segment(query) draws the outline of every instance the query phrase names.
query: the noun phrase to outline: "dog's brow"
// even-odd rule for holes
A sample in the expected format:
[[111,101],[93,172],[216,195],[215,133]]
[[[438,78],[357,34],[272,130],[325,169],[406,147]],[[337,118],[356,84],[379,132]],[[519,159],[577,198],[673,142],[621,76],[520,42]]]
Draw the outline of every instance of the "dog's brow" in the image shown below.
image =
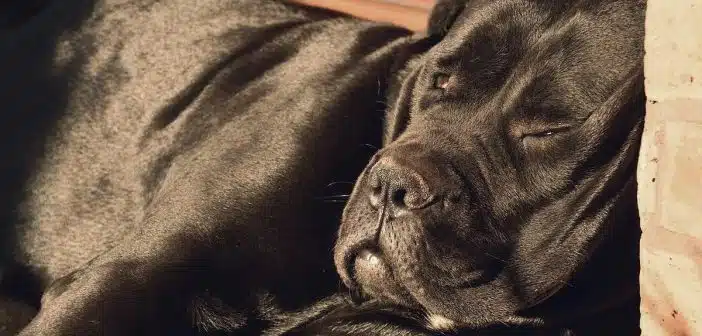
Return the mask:
[[472,8],[475,4],[468,2],[464,11],[467,13],[477,13],[473,15],[466,15],[458,18],[455,24],[461,27],[461,29],[452,30],[449,37],[451,40],[460,41],[460,43],[451,43],[454,47],[446,49],[442,54],[449,56],[453,56],[460,55],[463,50],[475,43],[475,39],[480,36],[482,32],[489,31],[496,28],[495,22],[506,22],[510,21],[501,19],[511,15],[509,12],[515,10],[512,4],[508,2],[493,1],[486,4],[482,4],[481,10],[477,11]]
[[[494,99],[493,103],[500,107],[504,113],[520,109],[524,117],[544,119],[548,120],[576,119],[581,113],[573,115],[572,111],[579,111],[586,114],[591,110],[583,96],[582,90],[569,84],[569,76],[566,63],[572,62],[572,55],[568,55],[563,47],[563,41],[571,41],[571,47],[576,47],[579,40],[576,33],[577,26],[584,21],[582,12],[574,9],[571,15],[539,30],[530,30],[527,38],[529,42],[524,44],[523,55],[510,71],[499,93]],[[568,105],[560,104],[564,100],[569,101]],[[542,96],[547,92],[549,96]],[[527,23],[521,22],[522,26]],[[515,21],[513,24],[520,24]]]

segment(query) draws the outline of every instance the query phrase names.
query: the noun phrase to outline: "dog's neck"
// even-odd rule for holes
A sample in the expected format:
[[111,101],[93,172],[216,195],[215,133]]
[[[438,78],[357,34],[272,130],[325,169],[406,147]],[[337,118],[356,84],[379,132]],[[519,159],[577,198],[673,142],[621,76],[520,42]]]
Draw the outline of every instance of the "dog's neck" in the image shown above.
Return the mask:
[[617,214],[611,221],[609,232],[591,258],[557,294],[538,306],[528,310],[527,315],[543,318],[546,323],[573,330],[576,335],[639,335],[639,242],[641,234],[636,199],[636,183],[632,183],[625,192],[627,201],[620,204]]

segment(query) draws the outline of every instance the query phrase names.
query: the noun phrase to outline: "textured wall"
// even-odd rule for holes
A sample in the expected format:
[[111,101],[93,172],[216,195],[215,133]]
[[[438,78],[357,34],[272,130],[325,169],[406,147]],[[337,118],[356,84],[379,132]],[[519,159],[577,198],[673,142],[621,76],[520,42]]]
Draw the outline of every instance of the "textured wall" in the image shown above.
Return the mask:
[[671,335],[702,335],[702,0],[648,0],[646,31],[646,56],[645,60],[646,90],[648,99],[646,125],[639,167],[639,202],[643,233],[641,252],[642,327],[644,336]]

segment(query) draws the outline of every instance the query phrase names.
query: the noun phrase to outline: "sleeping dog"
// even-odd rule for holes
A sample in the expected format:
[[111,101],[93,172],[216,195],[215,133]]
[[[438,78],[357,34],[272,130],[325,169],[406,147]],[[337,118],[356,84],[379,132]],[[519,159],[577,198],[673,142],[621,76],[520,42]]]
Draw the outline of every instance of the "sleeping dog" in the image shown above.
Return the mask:
[[[4,244],[0,321],[11,334],[30,309],[39,309],[20,335],[180,335],[184,334],[281,335],[412,335],[494,333],[633,335],[638,333],[638,228],[635,170],[644,112],[642,65],[645,2],[634,0],[463,0],[439,0],[431,15],[428,34],[413,35],[402,29],[275,1],[205,0],[194,6],[187,0],[82,1],[46,3],[2,36],[3,51],[3,124]],[[345,199],[346,186],[354,186],[347,203]]]

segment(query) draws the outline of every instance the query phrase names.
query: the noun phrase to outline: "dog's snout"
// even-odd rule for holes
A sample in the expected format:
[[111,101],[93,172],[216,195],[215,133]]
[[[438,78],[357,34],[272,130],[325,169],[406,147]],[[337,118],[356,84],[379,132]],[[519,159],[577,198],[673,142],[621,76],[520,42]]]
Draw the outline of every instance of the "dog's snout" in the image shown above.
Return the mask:
[[414,210],[424,208],[433,202],[436,198],[439,192],[435,183],[429,179],[427,172],[432,167],[420,167],[424,163],[412,162],[408,160],[404,160],[396,156],[384,156],[373,166],[370,177],[368,193],[371,205],[376,208],[380,208],[387,207],[397,214],[405,210]]

